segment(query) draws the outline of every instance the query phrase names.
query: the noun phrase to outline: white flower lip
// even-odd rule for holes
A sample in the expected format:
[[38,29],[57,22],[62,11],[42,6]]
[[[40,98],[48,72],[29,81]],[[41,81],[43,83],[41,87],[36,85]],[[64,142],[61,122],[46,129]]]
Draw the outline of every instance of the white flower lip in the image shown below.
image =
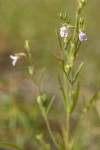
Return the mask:
[[18,56],[10,55],[10,57],[12,60],[12,65],[15,66],[17,61],[19,57]]
[[10,55],[10,57],[12,60],[12,65],[15,66],[18,59],[26,56],[26,54],[22,52],[18,53],[14,55]]

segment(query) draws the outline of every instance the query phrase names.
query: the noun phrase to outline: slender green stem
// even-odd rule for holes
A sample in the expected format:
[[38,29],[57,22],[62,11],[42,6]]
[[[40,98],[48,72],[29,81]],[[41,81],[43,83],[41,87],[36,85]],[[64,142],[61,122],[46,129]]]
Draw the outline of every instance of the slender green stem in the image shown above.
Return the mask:
[[76,11],[75,22],[75,29],[73,33],[73,42],[71,44],[70,52],[72,52],[73,51],[75,46],[74,41],[75,38],[77,34],[78,30],[78,17],[79,19],[78,7]]
[[70,105],[72,98],[72,91],[73,85],[70,84],[69,87],[69,96],[68,107],[66,117],[67,115],[66,121],[66,125],[67,139],[67,150],[71,150],[70,145],[70,116],[71,118],[70,113]]
[[57,148],[59,149],[59,146],[57,142],[56,141],[51,129],[50,125],[46,116],[47,115],[43,115],[47,128],[49,133],[52,140],[52,141],[56,147]]
[[67,150],[70,150],[70,112],[67,113],[67,117],[66,121],[67,125],[65,126],[67,126],[66,131],[67,129],[66,133],[67,131]]
[[38,87],[38,95],[40,98],[40,102],[38,102],[39,104],[40,109],[45,122],[50,136],[53,143],[54,143],[55,147],[59,149],[59,147],[58,143],[57,143],[52,131],[51,127],[50,126],[49,122],[45,113],[43,110],[43,108],[41,102],[41,98],[40,87]]
[[67,82],[67,79],[65,75],[64,76],[64,86],[66,97],[66,126],[65,124],[66,128],[66,135],[64,139],[65,143],[65,146],[66,150],[70,150],[70,105],[72,90],[72,86],[69,82],[68,80]]
[[66,99],[66,104],[65,102],[66,106],[65,105],[66,109],[66,126],[65,124],[66,128],[66,136],[64,136],[65,146],[66,150],[70,150],[70,103],[71,99],[72,95],[71,97],[72,93],[72,86],[69,81],[65,74],[64,75],[63,77],[64,81],[64,88]]
[[65,105],[66,103],[65,109],[66,107],[66,111],[67,113],[68,101],[68,89],[66,76],[64,73],[64,84],[65,94],[66,100]]
[[[41,111],[45,121],[48,131],[53,142],[55,146],[59,149],[59,145],[57,143],[53,134],[49,123],[46,115],[43,110],[42,104],[41,101],[42,103],[41,96],[40,85],[38,83],[34,78],[33,71],[31,75],[30,73],[31,80],[32,79],[35,84],[37,88],[38,93],[39,101],[37,100]],[[32,59],[30,51],[28,51],[28,56],[30,64],[31,67],[32,65]]]

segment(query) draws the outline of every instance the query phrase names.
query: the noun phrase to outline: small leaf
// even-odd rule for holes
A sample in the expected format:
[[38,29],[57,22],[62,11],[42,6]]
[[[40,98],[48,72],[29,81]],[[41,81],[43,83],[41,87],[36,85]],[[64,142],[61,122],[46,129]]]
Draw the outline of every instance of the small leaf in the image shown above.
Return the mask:
[[48,101],[47,96],[48,98],[48,93],[46,92],[45,91],[42,95],[37,97],[37,100],[39,104],[43,115],[47,114],[46,113],[47,105],[48,105]]
[[60,36],[57,30],[55,30],[56,34],[59,44],[61,51],[63,51],[63,49],[61,41]]
[[40,86],[41,81],[45,71],[46,71],[47,67],[45,67],[41,70],[38,81],[39,83]]
[[73,96],[72,103],[70,109],[71,114],[72,113],[76,106],[78,100],[80,88],[80,85],[78,84],[75,92]]
[[64,61],[62,61],[62,67],[63,71],[65,74],[68,80],[71,85],[73,84],[68,74],[65,69]]
[[54,57],[61,62],[64,61],[62,58],[55,56]]
[[59,143],[59,150],[64,150],[65,148],[64,141],[61,133],[57,132],[57,136],[56,134],[57,138],[57,142]]
[[54,101],[55,97],[56,96],[53,96],[50,101],[50,104],[49,102],[46,112],[47,116],[49,112]]
[[70,15],[67,21],[67,24],[69,24],[71,20],[71,16]]
[[49,93],[45,92],[41,95],[41,101],[42,99],[41,103],[42,101],[42,105],[46,110],[47,106],[47,100],[48,94]]
[[64,60],[62,58],[58,57],[55,56],[55,58],[59,60],[62,64],[61,65],[62,69],[66,76],[68,80],[71,85],[73,84],[68,74],[65,69]]
[[92,97],[90,100],[90,104],[91,104],[97,100],[99,96],[97,91]]
[[74,84],[82,68],[84,64],[83,61],[79,66],[76,72],[72,82]]
[[65,23],[69,24],[71,19],[71,18],[67,13],[66,11],[64,14],[60,12],[59,14],[58,12],[58,17]]
[[69,45],[72,38],[72,34],[69,38],[68,36],[64,49],[65,51],[68,47],[68,45]]
[[79,38],[77,38],[77,42],[76,40],[75,44],[74,57],[76,57],[77,56],[79,49],[81,45],[81,41],[80,43]]
[[58,12],[58,17],[64,22],[68,21],[67,20],[67,13],[63,14],[60,12],[59,14]]
[[14,144],[4,143],[0,143],[0,146],[7,147],[11,147],[17,150],[23,150]]
[[64,89],[62,85],[62,83],[60,77],[58,75],[58,82],[60,93],[61,97],[63,101],[63,102],[65,109],[67,104],[66,103],[66,97]]
[[96,92],[91,98],[89,101],[90,102],[85,103],[85,108],[88,110],[91,108],[98,98],[99,96],[98,92]]

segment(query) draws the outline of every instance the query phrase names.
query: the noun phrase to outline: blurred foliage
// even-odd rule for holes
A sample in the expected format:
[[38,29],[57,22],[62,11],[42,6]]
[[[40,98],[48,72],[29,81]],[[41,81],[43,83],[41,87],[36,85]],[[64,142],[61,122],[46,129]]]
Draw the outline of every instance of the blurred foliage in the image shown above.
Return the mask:
[[[51,93],[49,94],[55,93],[57,94],[55,103],[52,109],[51,114],[49,117],[51,125],[54,131],[60,131],[60,122],[64,122],[63,113],[63,109],[61,104],[59,100],[59,96],[57,92],[56,81],[55,77],[57,72],[57,62],[53,56],[59,54],[59,48],[56,37],[55,33],[55,29],[60,27],[59,25],[60,21],[57,16],[57,13],[67,11],[72,17],[72,22],[74,22],[75,4],[75,0],[21,0],[0,0],[0,142],[4,142],[15,143],[25,150],[29,149],[32,150],[39,149],[41,147],[41,143],[37,140],[36,135],[43,133],[46,140],[47,146],[49,141],[51,142],[44,122],[41,117],[39,109],[36,104],[35,99],[36,91],[30,80],[27,79],[26,66],[26,62],[20,60],[14,69],[11,65],[11,61],[9,57],[10,54],[18,52],[23,51],[23,46],[26,39],[30,40],[31,48],[33,55],[33,63],[35,68],[37,68],[37,75],[40,68],[48,65],[48,70],[43,81],[42,89],[46,89]],[[82,47],[80,52],[79,63],[82,59],[85,63],[84,68],[80,76],[81,84],[82,88],[82,92],[80,100],[85,96],[86,101],[91,96],[93,91],[100,90],[100,49],[99,51],[100,43],[100,32],[99,28],[100,20],[100,15],[99,11],[100,7],[100,0],[87,0],[87,4],[82,14],[85,19],[86,23],[86,30],[88,37],[88,39]],[[88,116],[86,112],[82,117],[78,128],[75,132],[77,143],[74,147],[75,150],[83,150],[85,146],[85,150],[99,150],[100,146],[100,101],[96,101],[95,108],[89,111]],[[73,116],[72,121],[72,132],[74,126],[76,126],[79,116],[81,109],[82,101],[80,101],[76,112]],[[58,121],[57,123],[56,118]]]

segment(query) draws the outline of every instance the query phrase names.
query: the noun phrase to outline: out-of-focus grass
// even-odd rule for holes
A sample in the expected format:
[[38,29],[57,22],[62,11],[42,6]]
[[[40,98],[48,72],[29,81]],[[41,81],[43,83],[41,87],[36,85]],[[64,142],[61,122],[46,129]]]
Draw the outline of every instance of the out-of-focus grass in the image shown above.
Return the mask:
[[[43,82],[42,89],[44,90],[48,89],[51,94],[56,94],[56,101],[52,109],[51,114],[49,117],[53,130],[58,129],[56,130],[60,131],[60,122],[64,122],[64,118],[63,109],[60,101],[59,100],[59,95],[57,91],[56,72],[57,74],[57,62],[53,56],[54,55],[59,54],[59,48],[57,40],[55,34],[55,29],[60,27],[60,21],[57,17],[57,13],[61,11],[63,12],[66,10],[72,17],[72,22],[74,22],[75,9],[76,5],[74,0],[47,0],[8,0],[0,0],[0,136],[0,141],[17,143],[19,145],[24,149],[35,149],[39,149],[39,144],[36,139],[36,134],[43,133],[46,140],[46,142],[51,142],[43,120],[42,120],[40,112],[35,100],[36,91],[31,81],[27,79],[26,67],[27,63],[25,60],[19,61],[16,66],[17,67],[12,68],[10,57],[9,59],[9,54],[18,52],[23,51],[24,47],[24,41],[29,38],[32,51],[33,57],[33,62],[38,74],[40,68],[48,64],[48,69],[45,75]],[[86,32],[88,36],[88,40],[84,42],[81,48],[79,60],[79,63],[81,60],[85,62],[85,66],[80,76],[80,78],[82,89],[87,100],[91,96],[93,92],[100,88],[100,68],[99,70],[100,62],[100,51],[99,49],[100,45],[99,38],[100,40],[99,32],[100,16],[99,12],[100,0],[88,0],[85,8],[82,14],[85,19],[86,23]],[[74,133],[76,133],[76,139],[77,143],[74,148],[76,150],[99,150],[100,144],[100,112],[99,108],[100,106],[100,102],[98,101],[94,109],[90,110],[88,116],[86,112],[82,118],[78,130]],[[72,131],[78,120],[81,109],[82,101],[80,101],[77,110],[73,116],[72,121]],[[55,123],[55,117],[59,121]],[[55,109],[55,105],[57,106]]]

